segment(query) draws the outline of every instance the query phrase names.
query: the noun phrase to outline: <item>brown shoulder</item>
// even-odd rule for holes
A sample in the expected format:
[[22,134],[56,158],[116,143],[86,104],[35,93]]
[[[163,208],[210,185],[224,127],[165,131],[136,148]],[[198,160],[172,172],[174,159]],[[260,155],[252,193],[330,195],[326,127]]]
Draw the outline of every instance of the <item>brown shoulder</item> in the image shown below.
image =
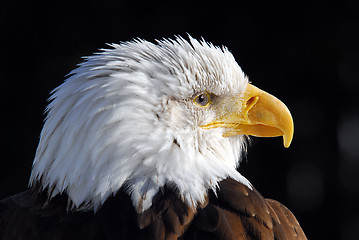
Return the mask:
[[213,193],[209,193],[209,202],[207,206],[199,210],[194,220],[194,228],[189,229],[188,235],[208,234],[207,239],[226,239],[224,240],[238,239],[306,239],[305,235],[294,215],[283,205],[273,200],[267,200],[255,189],[250,189],[246,186],[232,179],[225,179],[219,183],[217,194]]
[[275,200],[270,199],[266,199],[267,202],[270,207],[273,217],[274,226],[273,229],[276,236],[281,236],[284,240],[284,238],[289,239],[307,239],[304,232],[301,227],[299,223],[294,215],[287,207]]

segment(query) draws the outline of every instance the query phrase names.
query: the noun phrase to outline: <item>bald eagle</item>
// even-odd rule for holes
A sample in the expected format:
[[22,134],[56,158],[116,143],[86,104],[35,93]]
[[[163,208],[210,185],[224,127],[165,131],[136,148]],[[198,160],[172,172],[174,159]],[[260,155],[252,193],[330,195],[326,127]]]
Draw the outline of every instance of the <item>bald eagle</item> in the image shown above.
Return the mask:
[[46,118],[33,164],[28,190],[0,201],[0,239],[240,239],[307,239],[293,214],[284,206],[277,201],[263,198],[247,179],[237,171],[241,157],[245,154],[248,135],[264,137],[283,136],[285,148],[290,145],[293,134],[293,122],[290,112],[281,101],[251,84],[227,48],[214,46],[210,43],[189,37],[188,41],[180,37],[173,39],[164,39],[153,43],[139,39],[119,44],[110,44],[111,48],[86,58],[84,62],[71,72],[67,80],[53,91],[46,112]]

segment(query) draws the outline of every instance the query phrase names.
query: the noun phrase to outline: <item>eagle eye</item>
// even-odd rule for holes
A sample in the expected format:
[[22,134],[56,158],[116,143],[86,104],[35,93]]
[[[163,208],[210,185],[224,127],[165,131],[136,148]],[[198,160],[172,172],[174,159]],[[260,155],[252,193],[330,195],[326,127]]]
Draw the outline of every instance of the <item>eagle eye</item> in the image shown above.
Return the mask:
[[211,102],[210,95],[206,92],[205,92],[198,94],[193,100],[193,101],[197,106],[202,107],[208,107]]

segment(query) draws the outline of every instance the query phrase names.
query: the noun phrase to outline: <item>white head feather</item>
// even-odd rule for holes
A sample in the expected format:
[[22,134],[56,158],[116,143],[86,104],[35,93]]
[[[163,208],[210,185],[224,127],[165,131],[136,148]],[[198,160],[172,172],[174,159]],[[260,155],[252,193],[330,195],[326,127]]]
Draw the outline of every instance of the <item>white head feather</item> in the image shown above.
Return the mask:
[[215,189],[220,180],[230,177],[250,186],[249,182],[236,170],[245,142],[243,136],[229,137],[222,137],[224,129],[219,128],[206,130],[199,127],[215,119],[215,112],[209,108],[203,109],[194,104],[193,97],[200,92],[207,91],[218,96],[242,93],[249,82],[227,48],[219,48],[205,42],[200,42],[191,38],[189,42],[181,38],[174,40],[163,40],[155,44],[141,40],[111,45],[114,49],[106,49],[102,52],[90,57],[76,69],[71,72],[69,78],[61,85],[53,91],[47,111],[47,115],[34,161],[29,185],[40,182],[43,188],[53,189],[50,198],[62,192],[67,193],[75,209],[97,210],[111,194],[115,194],[122,186],[126,188],[138,213],[151,207],[153,197],[166,183],[176,187],[183,201],[194,207],[199,203],[203,202],[208,189]]

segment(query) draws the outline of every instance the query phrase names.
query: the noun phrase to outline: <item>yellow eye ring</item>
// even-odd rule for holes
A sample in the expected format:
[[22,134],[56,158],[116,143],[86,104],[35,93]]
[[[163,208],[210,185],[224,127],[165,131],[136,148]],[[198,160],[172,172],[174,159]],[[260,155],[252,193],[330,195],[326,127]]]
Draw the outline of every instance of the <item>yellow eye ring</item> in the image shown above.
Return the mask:
[[212,104],[210,96],[207,92],[205,92],[198,94],[193,100],[193,101],[197,106],[202,107],[208,107],[211,102]]

